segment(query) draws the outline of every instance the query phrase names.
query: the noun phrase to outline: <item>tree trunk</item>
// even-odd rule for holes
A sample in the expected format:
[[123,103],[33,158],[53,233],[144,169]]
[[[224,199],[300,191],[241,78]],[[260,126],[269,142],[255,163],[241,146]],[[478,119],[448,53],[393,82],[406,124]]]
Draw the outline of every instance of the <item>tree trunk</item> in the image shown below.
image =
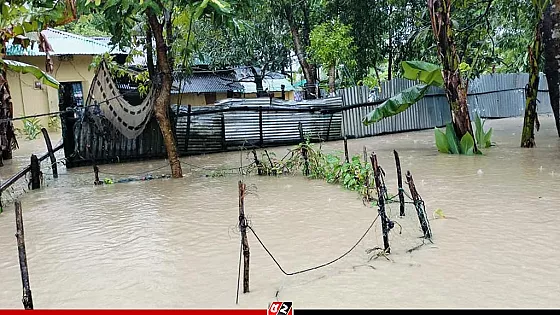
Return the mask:
[[159,23],[157,17],[151,8],[147,8],[146,12],[152,33],[156,42],[157,73],[152,80],[153,84],[157,87],[157,92],[155,96],[155,116],[160,127],[167,152],[173,178],[182,178],[182,170],[178,156],[176,145],[168,115],[168,109],[170,105],[170,99],[172,83],[172,79],[171,66],[168,57],[168,49],[163,34],[163,25]]
[[335,93],[336,89],[336,67],[333,65],[332,64],[329,68],[329,92],[331,95]]
[[[316,84],[315,67],[309,63],[306,57],[306,51],[307,47],[305,43],[305,35],[303,43],[300,37],[299,24],[294,20],[292,4],[286,4],[284,7],[284,11],[286,19],[290,28],[291,33],[294,46],[294,49],[301,67],[303,71],[304,76],[307,82],[306,87],[306,91],[309,98],[317,98],[318,92],[316,88]],[[304,31],[305,34],[305,28]]]
[[262,97],[267,95],[264,92],[263,83],[264,69],[263,71],[262,69],[263,73],[259,74],[256,70],[255,67],[250,67],[250,69],[253,75],[255,84],[256,84],[256,91],[257,97]]
[[526,106],[521,141],[521,147],[531,148],[535,146],[534,132],[535,122],[537,118],[537,100],[539,81],[539,63],[542,47],[542,39],[541,34],[542,24],[542,20],[540,20],[537,25],[535,32],[535,37],[531,47],[529,45],[529,82],[526,91]]
[[13,105],[12,103],[8,85],[7,78],[3,69],[0,69],[0,166],[3,166],[2,159],[12,159],[12,150],[17,148],[17,144],[12,121],[6,119],[13,119]]
[[[467,102],[467,82],[464,81],[459,72],[459,60],[453,39],[452,22],[450,17],[451,5],[451,0],[427,0],[433,32],[438,42],[438,53],[442,66],[442,71],[446,96],[451,108],[454,128],[458,138],[460,139],[467,133],[474,135],[470,119]],[[475,143],[474,152],[478,151]]]
[[559,74],[560,68],[560,41],[560,0],[553,0],[552,4],[548,6],[543,19],[542,33],[542,37],[544,48],[545,65],[544,72],[546,76],[548,86],[550,102],[555,119],[557,131],[560,138],[560,90],[559,86],[560,82]]

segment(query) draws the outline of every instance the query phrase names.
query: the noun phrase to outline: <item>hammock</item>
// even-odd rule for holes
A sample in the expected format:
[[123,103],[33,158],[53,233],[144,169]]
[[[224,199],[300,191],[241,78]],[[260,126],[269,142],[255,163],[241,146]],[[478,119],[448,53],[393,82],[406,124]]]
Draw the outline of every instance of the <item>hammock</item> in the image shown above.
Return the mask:
[[103,116],[107,120],[128,139],[134,139],[141,134],[152,116],[153,110],[153,89],[151,89],[143,102],[139,105],[132,105],[127,102],[121,94],[112,78],[105,62],[102,61],[92,82],[85,105],[88,109],[97,107],[96,104],[99,106],[97,111],[90,111],[99,116]]

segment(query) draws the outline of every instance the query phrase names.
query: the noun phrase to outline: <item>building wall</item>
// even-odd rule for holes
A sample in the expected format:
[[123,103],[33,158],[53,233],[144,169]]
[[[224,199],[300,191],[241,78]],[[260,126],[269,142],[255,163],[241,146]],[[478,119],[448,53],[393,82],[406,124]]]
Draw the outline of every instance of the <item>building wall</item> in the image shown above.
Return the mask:
[[[207,104],[206,99],[204,93],[184,93],[181,97],[181,105],[203,106],[210,105],[214,104]],[[178,94],[171,94],[171,104],[178,104],[180,95]],[[216,93],[216,101],[222,100],[227,98],[227,93]]]
[[[35,77],[30,74],[20,74],[9,71],[7,75],[14,108],[14,117],[54,112],[59,110],[58,90],[42,84],[40,89],[34,88]],[[94,71],[89,71],[88,67],[92,60],[92,56],[84,55],[75,55],[72,60],[62,61],[56,56],[52,57],[54,67],[54,71],[51,75],[60,82],[81,82],[85,101],[94,75]],[[41,69],[45,69],[45,56],[23,56],[21,57],[12,57],[12,59],[37,66]],[[40,117],[42,127],[47,127],[49,118],[47,117]],[[23,125],[21,121],[14,121],[15,128],[22,128]]]
[[[287,91],[285,92],[286,100],[294,100],[294,91]],[[256,98],[256,93],[245,93],[241,95],[243,96],[241,97],[248,98]],[[276,98],[280,98],[282,94],[281,92],[274,92],[274,97]]]

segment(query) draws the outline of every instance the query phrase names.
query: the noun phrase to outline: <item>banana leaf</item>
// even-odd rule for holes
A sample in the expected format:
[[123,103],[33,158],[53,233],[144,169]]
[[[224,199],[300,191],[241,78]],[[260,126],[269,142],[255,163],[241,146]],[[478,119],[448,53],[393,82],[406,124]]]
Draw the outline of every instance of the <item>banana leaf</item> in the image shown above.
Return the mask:
[[40,80],[45,84],[54,88],[57,89],[59,88],[59,82],[54,78],[40,69],[38,67],[17,61],[0,59],[0,64],[6,65],[8,70],[25,74],[29,73],[33,75],[36,79]]
[[369,125],[376,122],[404,111],[424,97],[430,85],[423,84],[419,84],[404,90],[400,93],[386,100],[363,118],[361,122],[365,125]]
[[459,140],[455,132],[455,130],[452,123],[448,123],[446,126],[446,135],[448,142],[449,148],[449,152],[453,154],[459,154],[461,153],[459,145]]
[[474,140],[471,134],[467,132],[462,138],[460,142],[461,149],[461,153],[465,155],[474,155]]
[[439,152],[444,153],[449,153],[449,144],[446,135],[440,130],[437,127],[434,129],[436,141],[436,146]]
[[421,61],[403,61],[401,65],[404,71],[404,78],[411,80],[418,80],[428,85],[443,87],[444,83],[441,67],[435,64],[430,63]]

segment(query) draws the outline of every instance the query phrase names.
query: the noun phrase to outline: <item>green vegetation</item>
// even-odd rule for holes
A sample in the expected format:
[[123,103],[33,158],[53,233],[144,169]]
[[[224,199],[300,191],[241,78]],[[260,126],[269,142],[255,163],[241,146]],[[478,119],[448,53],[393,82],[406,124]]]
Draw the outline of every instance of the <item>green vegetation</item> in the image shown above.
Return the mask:
[[23,133],[26,137],[27,140],[34,140],[38,138],[41,133],[42,126],[39,119],[37,118],[30,118],[28,119],[24,119],[22,120],[23,124]]

